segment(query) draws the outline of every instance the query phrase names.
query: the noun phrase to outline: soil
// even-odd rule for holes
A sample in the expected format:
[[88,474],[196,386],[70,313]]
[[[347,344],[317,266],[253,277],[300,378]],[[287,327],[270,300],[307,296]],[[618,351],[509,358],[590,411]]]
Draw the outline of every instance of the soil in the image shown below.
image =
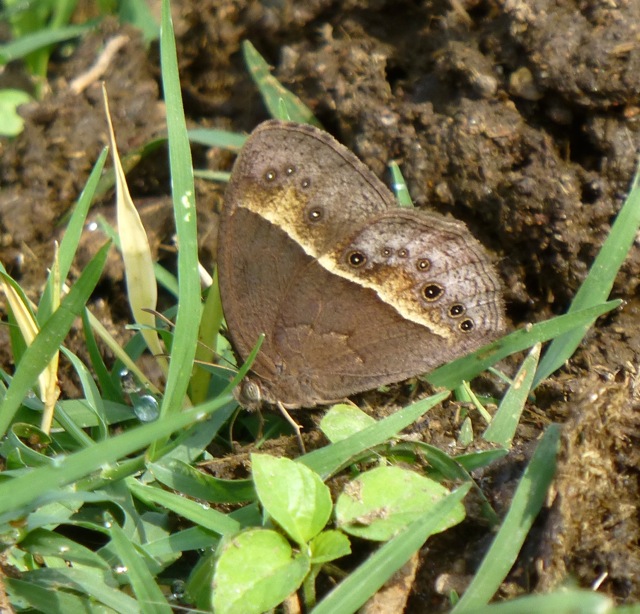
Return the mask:
[[[464,221],[495,256],[504,284],[508,314],[513,328],[564,312],[588,271],[628,191],[635,166],[640,133],[640,2],[633,0],[463,0],[450,1],[326,0],[262,3],[245,0],[173,0],[173,12],[186,115],[190,127],[209,126],[247,132],[269,116],[241,58],[241,42],[248,38],[273,67],[275,76],[309,105],[323,125],[387,181],[387,162],[398,160],[416,205],[446,213]],[[504,596],[549,589],[569,581],[584,587],[594,586],[619,602],[640,601],[639,451],[640,253],[635,244],[617,278],[612,296],[624,299],[625,306],[596,324],[570,363],[544,383],[528,409],[511,455],[483,477],[483,485],[501,514],[542,429],[551,421],[565,424],[559,472],[548,504],[502,591]],[[33,298],[38,296],[67,215],[107,139],[99,81],[75,94],[69,84],[92,67],[108,41],[121,34],[128,38],[104,73],[121,155],[125,155],[165,132],[157,45],[145,46],[137,32],[108,20],[97,30],[54,55],[44,100],[22,107],[26,130],[14,140],[0,140],[0,260]],[[450,589],[472,574],[492,536],[484,526],[471,520],[429,543],[422,556],[407,608],[409,612],[445,610]],[[158,257],[171,268],[175,252],[165,149],[143,158],[128,179]],[[121,340],[130,335],[121,266],[114,252],[92,304],[97,315]],[[197,182],[202,263],[212,268],[223,187],[201,181]],[[457,427],[449,406],[427,422],[426,439],[450,443]],[[228,153],[194,147],[194,165],[199,168],[228,169],[233,159]],[[99,233],[87,234],[73,277],[102,242]],[[113,197],[107,192],[91,212],[113,220]],[[12,371],[6,328],[1,328],[0,366]],[[72,378],[60,373],[64,396],[80,394]]]

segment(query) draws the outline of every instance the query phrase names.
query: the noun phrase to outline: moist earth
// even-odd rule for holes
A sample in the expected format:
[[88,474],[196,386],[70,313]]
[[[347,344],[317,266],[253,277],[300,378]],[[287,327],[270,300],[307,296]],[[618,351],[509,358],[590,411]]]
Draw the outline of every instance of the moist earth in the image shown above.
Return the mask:
[[[337,0],[265,3],[237,0],[173,0],[172,5],[186,117],[190,127],[213,127],[247,132],[269,116],[242,60],[241,43],[248,38],[273,67],[275,76],[310,107],[324,126],[388,183],[387,162],[398,161],[416,205],[462,219],[492,253],[504,283],[507,311],[513,329],[564,312],[586,275],[628,192],[636,163],[640,126],[640,2],[628,0],[518,0],[425,2]],[[542,430],[552,421],[564,424],[559,470],[552,493],[501,593],[505,596],[550,589],[569,581],[607,593],[620,602],[640,601],[639,486],[638,354],[640,350],[639,251],[634,244],[616,280],[611,296],[624,299],[623,307],[597,322],[572,360],[538,389],[527,408],[511,454],[478,477],[499,514],[507,510],[513,490]],[[127,37],[104,74],[121,155],[135,155],[165,130],[157,45],[146,46],[136,31],[108,19],[94,32],[54,54],[44,99],[21,108],[26,130],[17,138],[0,140],[0,259],[31,297],[37,298],[66,219],[107,139],[99,81],[89,81],[80,93],[71,87],[73,80],[87,73],[112,38]],[[429,542],[422,554],[406,611],[413,612],[446,610],[449,588],[463,588],[492,538],[486,527],[472,519]],[[143,156],[129,175],[129,185],[159,259],[171,269],[175,255],[166,150],[161,145]],[[97,316],[123,344],[130,334],[121,264],[115,251],[91,303]],[[223,187],[198,180],[197,197],[201,261],[212,269]],[[452,451],[459,424],[451,404],[420,425],[422,438]],[[223,151],[194,147],[195,167],[229,170],[233,156]],[[105,238],[88,230],[72,275],[76,276]],[[113,193],[105,191],[90,213],[113,221]],[[61,386],[67,398],[81,394],[70,372],[61,369]],[[7,327],[1,329],[0,366],[11,371]],[[394,400],[375,398],[385,411],[408,399],[402,386]],[[82,355],[82,335],[75,329],[68,344]],[[15,70],[0,76],[3,87]]]

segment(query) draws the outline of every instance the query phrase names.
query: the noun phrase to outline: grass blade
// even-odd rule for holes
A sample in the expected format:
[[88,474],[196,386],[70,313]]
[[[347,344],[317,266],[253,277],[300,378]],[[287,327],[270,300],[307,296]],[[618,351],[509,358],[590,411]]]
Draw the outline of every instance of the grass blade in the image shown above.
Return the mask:
[[464,381],[468,381],[500,360],[513,353],[527,349],[537,343],[549,340],[568,330],[585,325],[601,315],[621,305],[621,300],[613,300],[608,302],[553,318],[516,331],[484,347],[469,355],[454,361],[437,369],[427,376],[426,380],[436,387],[456,388]]
[[58,350],[75,319],[79,316],[98,281],[106,261],[109,244],[105,244],[96,254],[67,295],[62,300],[59,308],[47,319],[34,341],[26,350],[17,368],[1,407],[0,420],[0,436],[4,435],[21,403],[35,380]]
[[[320,128],[320,124],[311,111],[299,98],[281,85],[276,78],[271,75],[269,66],[250,41],[243,41],[243,51],[246,63],[252,77],[261,94],[269,112],[272,117],[313,125]],[[283,117],[283,105],[286,109],[286,117]]]
[[[568,311],[569,314],[605,301],[610,293],[616,276],[629,251],[635,240],[640,224],[640,166],[636,172],[630,192],[586,278],[576,294]],[[533,384],[533,388],[560,367],[573,355],[593,321],[591,321],[554,339],[540,362]]]
[[172,193],[177,236],[180,247],[178,254],[179,299],[176,317],[169,372],[161,408],[161,417],[180,411],[184,405],[196,349],[201,310],[198,268],[197,233],[192,162],[181,96],[175,41],[169,1],[163,0],[161,28],[161,65],[164,93],[167,109],[167,120],[170,166],[172,181]]
[[59,489],[131,454],[148,446],[155,440],[167,437],[172,433],[181,430],[230,402],[230,396],[222,396],[208,403],[186,411],[128,431],[73,454],[57,459],[50,465],[36,469],[26,474],[0,483],[0,522],[21,515],[23,506],[28,506],[51,493],[60,496]]
[[460,600],[452,610],[452,614],[459,614],[463,612],[477,612],[480,607],[486,605],[495,593],[513,565],[531,527],[544,502],[547,491],[555,473],[560,431],[558,425],[550,425],[537,447],[520,481],[502,525],[469,586]]
[[414,522],[401,533],[383,546],[323,599],[312,611],[313,614],[330,614],[337,612],[348,614],[357,610],[422,546],[427,539],[450,514],[468,492],[470,485],[466,484],[438,502],[428,513]]
[[536,344],[523,362],[511,385],[505,394],[494,417],[482,436],[485,440],[505,447],[509,447],[514,436],[526,401],[532,385],[540,353],[540,344]]
[[171,614],[172,610],[160,588],[145,563],[144,558],[136,549],[134,545],[116,522],[112,521],[110,530],[111,542],[122,564],[126,569],[126,573],[137,599],[141,612],[145,614]]
[[449,396],[449,392],[443,392],[417,402],[364,429],[345,439],[307,454],[297,459],[325,478],[337,471],[352,458],[363,451],[386,441],[411,424],[433,407]]

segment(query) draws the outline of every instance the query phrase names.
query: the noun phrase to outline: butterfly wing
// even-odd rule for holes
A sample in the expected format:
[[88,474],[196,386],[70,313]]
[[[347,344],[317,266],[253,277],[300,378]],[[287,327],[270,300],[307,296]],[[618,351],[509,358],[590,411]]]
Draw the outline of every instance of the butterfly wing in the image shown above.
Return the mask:
[[278,366],[278,377],[268,383],[288,406],[327,402],[430,371],[444,363],[474,350],[498,336],[505,326],[499,281],[483,249],[463,225],[421,211],[396,209],[369,220],[318,261],[312,261],[292,279],[273,332],[270,351]]
[[241,361],[245,359],[262,332],[268,336],[253,369],[260,379],[272,381],[278,378],[271,338],[278,319],[290,311],[286,304],[291,294],[291,279],[305,279],[300,272],[315,258],[347,235],[349,231],[369,218],[396,206],[393,195],[355,156],[326,133],[309,126],[269,120],[260,125],[249,137],[236,161],[225,197],[225,207],[221,217],[218,245],[218,267],[221,298],[232,344]]

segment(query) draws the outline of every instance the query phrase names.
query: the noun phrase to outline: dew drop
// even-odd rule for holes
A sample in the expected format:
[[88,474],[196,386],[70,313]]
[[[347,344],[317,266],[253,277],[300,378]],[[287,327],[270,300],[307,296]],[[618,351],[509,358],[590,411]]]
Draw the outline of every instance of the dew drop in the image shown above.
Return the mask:
[[152,395],[143,395],[133,400],[133,411],[141,422],[151,422],[156,420],[159,416],[159,406],[157,401]]
[[182,580],[175,580],[171,585],[171,597],[175,600],[182,600],[186,593],[186,583]]

